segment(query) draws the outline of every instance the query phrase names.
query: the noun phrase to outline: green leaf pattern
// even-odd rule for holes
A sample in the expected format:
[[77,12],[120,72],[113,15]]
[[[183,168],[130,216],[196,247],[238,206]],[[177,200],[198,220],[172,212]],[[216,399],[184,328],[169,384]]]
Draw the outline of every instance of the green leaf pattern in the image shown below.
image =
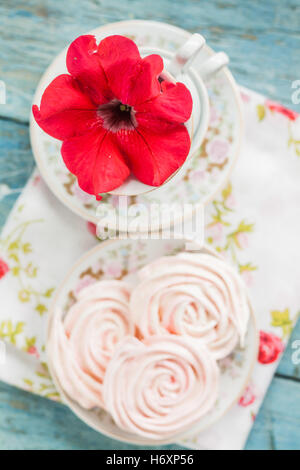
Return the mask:
[[238,267],[240,273],[255,271],[258,268],[250,262],[242,263],[239,260],[239,252],[245,249],[243,245],[244,236],[252,233],[254,229],[254,224],[242,219],[235,227],[231,220],[231,216],[234,210],[230,205],[229,201],[233,194],[232,184],[230,182],[223,190],[219,199],[213,200],[213,210],[210,216],[210,220],[206,227],[208,234],[213,227],[220,226],[224,228],[224,234],[221,241],[215,241],[213,237],[209,235],[206,238],[207,243],[213,245],[216,250],[220,253],[226,254],[230,257],[232,262]]
[[48,310],[44,300],[51,298],[55,288],[52,287],[46,290],[46,292],[41,292],[35,289],[33,281],[38,277],[38,267],[28,258],[33,251],[31,243],[25,240],[26,232],[30,225],[43,222],[42,218],[36,220],[31,220],[18,224],[4,239],[0,239],[0,247],[1,251],[5,252],[7,257],[10,261],[10,267],[11,273],[17,280],[19,285],[18,296],[19,301],[23,303],[31,302],[33,304],[33,308],[39,315],[43,315]]
[[24,388],[28,391],[56,401],[61,401],[60,397],[57,391],[51,378],[47,364],[45,362],[41,362],[37,367],[34,374],[34,377],[30,378],[23,378]]

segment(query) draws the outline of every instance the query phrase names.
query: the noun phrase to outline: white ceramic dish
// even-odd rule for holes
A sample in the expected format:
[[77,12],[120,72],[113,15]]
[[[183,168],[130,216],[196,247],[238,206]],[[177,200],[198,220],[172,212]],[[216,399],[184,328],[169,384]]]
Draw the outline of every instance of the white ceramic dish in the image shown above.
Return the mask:
[[[173,254],[184,249],[184,241],[147,240],[145,241],[120,240],[104,242],[84,255],[73,267],[56,293],[50,312],[47,338],[49,338],[52,326],[54,315],[63,315],[76,298],[76,293],[82,288],[100,279],[124,279],[128,282],[134,283],[136,278],[136,271],[149,262],[163,255]],[[248,382],[257,357],[258,343],[258,336],[254,316],[249,302],[249,307],[251,312],[248,330],[244,348],[238,348],[225,360],[221,362],[221,377],[220,396],[216,405],[212,411],[201,419],[189,432],[178,436],[177,440],[187,438],[205,429],[217,421],[237,402]],[[87,424],[99,432],[118,440],[141,445],[157,445],[169,443],[171,440],[150,441],[146,439],[123,431],[117,427],[108,413],[101,409],[89,411],[82,408],[65,394],[56,377],[51,362],[51,347],[47,339],[47,350],[49,369],[55,384],[64,401],[77,416]],[[204,251],[215,254],[210,248],[204,247]]]
[[[208,79],[205,83],[208,89],[210,105],[210,118],[209,127],[201,147],[196,149],[184,166],[171,180],[157,190],[128,198],[128,207],[138,202],[146,205],[159,202],[169,203],[194,204],[194,211],[201,205],[208,203],[227,181],[239,151],[243,125],[239,92],[232,76],[226,66],[215,76]],[[80,216],[96,224],[99,220],[96,214],[99,204],[94,197],[82,192],[77,184],[76,177],[69,173],[60,156],[60,149],[61,143],[44,133],[31,118],[30,132],[33,151],[36,161],[44,179],[55,195],[70,209]],[[173,53],[190,37],[190,33],[176,27],[162,23],[138,20],[132,20],[103,26],[93,31],[98,40],[110,34],[120,34],[128,36],[135,40],[139,47],[159,49]],[[44,87],[64,69],[65,50],[54,61],[47,70],[39,85],[34,101],[38,103]],[[215,53],[206,45],[200,50],[199,59],[194,65],[195,72],[200,75],[205,72],[201,68],[201,64]],[[216,158],[206,149],[215,142],[217,136],[226,148],[225,156]],[[118,196],[113,194],[105,194],[100,204],[104,202],[113,209],[118,203]],[[155,231],[164,228],[159,218],[153,221],[152,230]],[[139,231],[147,231],[149,225],[139,226]],[[181,213],[173,223],[179,223],[183,217]],[[206,127],[206,123],[202,122],[201,133]]]

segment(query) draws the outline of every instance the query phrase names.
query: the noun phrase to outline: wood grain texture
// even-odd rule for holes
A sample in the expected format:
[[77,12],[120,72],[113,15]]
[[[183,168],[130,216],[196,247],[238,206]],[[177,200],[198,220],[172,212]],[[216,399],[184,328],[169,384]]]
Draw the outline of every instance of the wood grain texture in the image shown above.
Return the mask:
[[3,226],[8,214],[33,170],[34,166],[34,161],[30,146],[28,125],[21,124],[13,121],[0,118],[0,228]]
[[[1,383],[0,390],[0,449],[59,449],[87,449],[103,449],[107,450],[118,449],[130,450],[140,448],[136,446],[130,446],[105,437],[92,430],[79,420],[64,406],[13,388]],[[273,381],[261,410],[257,417],[245,449],[257,449],[268,450],[299,449],[299,413],[300,387],[297,383],[276,377]],[[161,447],[168,449],[180,449],[175,445]]]
[[[299,111],[299,107],[291,104],[291,82],[300,78],[300,0],[273,1],[247,0],[212,0],[208,1],[188,0],[92,0],[0,0],[0,80],[4,80],[7,88],[7,103],[0,106],[0,229],[3,224],[15,200],[28,178],[34,166],[29,141],[28,128],[29,112],[34,91],[42,73],[57,53],[77,36],[105,23],[135,18],[140,18],[167,22],[204,35],[209,45],[218,50],[224,50],[230,57],[232,70],[238,82]],[[10,387],[0,383],[0,449],[133,449],[129,447],[106,438],[94,432],[79,421],[65,407]],[[292,342],[300,337],[300,323],[295,329],[247,443],[248,449],[300,449],[299,423],[300,419],[300,366],[292,363]]]
[[[137,446],[130,446],[111,439],[104,436],[91,429],[83,423],[70,411],[63,405],[55,403],[40,397],[34,396],[29,393],[21,391],[7,385],[1,384],[0,391],[0,448],[11,450],[29,449],[40,450],[46,449],[53,450],[55,449],[60,450],[66,449],[75,450],[81,449],[85,450],[102,449],[141,449]],[[163,447],[167,449],[177,449],[181,447],[174,445],[170,445]]]
[[1,0],[0,9],[0,77],[7,84],[7,106],[0,106],[1,116],[7,116],[27,122],[33,94],[42,73],[57,53],[77,36],[105,23],[123,19],[142,18],[167,22],[184,28],[192,32],[201,32],[207,39],[208,44],[218,50],[223,49],[231,57],[231,69],[240,83],[277,99],[291,106],[291,82],[299,77],[300,65],[300,34],[299,29],[300,5],[298,0],[272,1],[262,2],[258,0],[205,1],[189,0],[132,0],[128,2],[120,0],[77,0],[73,1],[37,0]]

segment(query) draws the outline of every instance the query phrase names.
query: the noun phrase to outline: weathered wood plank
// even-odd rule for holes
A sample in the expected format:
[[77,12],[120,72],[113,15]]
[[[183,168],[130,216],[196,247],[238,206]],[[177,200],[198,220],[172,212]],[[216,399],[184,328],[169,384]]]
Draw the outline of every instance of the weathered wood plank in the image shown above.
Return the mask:
[[[137,446],[130,446],[107,438],[90,429],[73,415],[68,409],[63,406],[18,390],[5,384],[0,383],[0,449],[104,449],[108,450],[115,449],[138,449]],[[255,422],[245,449],[262,449],[266,450],[277,449],[300,449],[299,432],[300,408],[299,410],[300,390],[299,384],[286,380],[275,378],[266,397],[264,404]],[[180,448],[176,445],[164,447],[170,449]]]
[[299,405],[300,399],[300,390],[299,383],[275,377],[272,382],[261,409],[257,417],[247,442],[246,449],[277,450],[300,450],[299,426],[300,418],[300,409]]
[[16,199],[32,172],[34,167],[34,163],[29,140],[29,134],[28,125],[21,124],[11,121],[6,121],[0,118],[0,228],[2,227]]
[[205,35],[209,44],[218,50],[223,49],[231,56],[231,68],[238,82],[262,92],[291,106],[291,82],[299,77],[300,54],[300,35],[299,31],[300,5],[296,0],[285,0],[284,5],[280,2],[262,2],[258,0],[234,0],[230,2],[183,0],[133,0],[129,2],[118,0],[84,0],[67,2],[27,0],[22,6],[18,0],[2,0],[0,7],[0,79],[4,80],[7,86],[7,104],[0,106],[1,115],[27,121],[32,97],[40,76],[55,55],[75,37],[105,23],[133,18],[142,18],[163,21],[180,26],[192,32],[200,32]]
[[[82,449],[86,450],[91,449],[139,449],[139,446],[129,446],[113,440],[102,435],[94,431],[83,423],[71,412],[64,406],[36,396],[26,392],[23,392],[0,382],[0,448],[12,450],[29,449],[40,450],[44,449],[55,450],[68,449],[75,450]],[[171,449],[180,448],[175,445],[171,445],[164,448]]]

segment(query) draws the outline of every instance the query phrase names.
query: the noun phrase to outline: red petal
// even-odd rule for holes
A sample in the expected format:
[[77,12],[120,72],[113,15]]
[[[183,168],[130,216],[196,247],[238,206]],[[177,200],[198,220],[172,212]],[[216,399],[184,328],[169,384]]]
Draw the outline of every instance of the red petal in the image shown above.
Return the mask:
[[75,80],[70,75],[64,74],[54,79],[46,89],[41,100],[40,110],[35,104],[32,109],[35,120],[44,131],[53,137],[62,140],[64,140],[73,136],[82,134],[90,130],[95,124],[97,117],[95,108],[88,96],[83,93]]
[[64,161],[69,171],[77,176],[79,185],[87,193],[95,195],[115,189],[121,185],[129,175],[130,171],[126,164],[122,154],[115,143],[113,134],[101,128],[86,135],[72,138],[63,143],[61,151]]
[[137,178],[142,182],[154,186],[158,186],[164,183],[185,161],[190,149],[190,138],[187,130],[184,125],[178,124],[169,124],[162,121],[160,127],[160,133],[151,131],[151,129],[140,126],[134,131],[130,133],[126,132],[122,132],[118,133],[118,138],[119,144],[128,157],[132,171]]
[[116,63],[118,63],[128,59],[135,60],[140,60],[140,55],[139,51],[134,41],[124,36],[118,35],[111,35],[101,40],[98,46],[98,52],[100,59],[102,65],[105,70]]
[[120,36],[110,36],[101,41],[98,48],[100,60],[106,75],[110,87],[116,97],[123,103],[132,106],[153,98],[159,94],[161,88],[158,77],[163,68],[163,62],[160,56],[156,55],[151,55],[142,60],[137,47],[133,40]]
[[189,119],[191,115],[193,104],[191,93],[185,85],[181,83],[174,84],[166,82],[162,82],[162,93],[154,99],[141,104],[135,107],[137,112],[136,117],[139,122],[139,117],[143,118],[143,122],[145,125],[149,116],[152,121],[155,117],[156,118],[173,122],[183,123]]
[[113,98],[111,91],[109,90],[107,80],[99,59],[98,50],[95,37],[91,35],[85,35],[79,37],[70,44],[67,54],[66,62],[69,73],[81,83],[83,90],[87,92],[93,101],[97,104],[103,104]]

